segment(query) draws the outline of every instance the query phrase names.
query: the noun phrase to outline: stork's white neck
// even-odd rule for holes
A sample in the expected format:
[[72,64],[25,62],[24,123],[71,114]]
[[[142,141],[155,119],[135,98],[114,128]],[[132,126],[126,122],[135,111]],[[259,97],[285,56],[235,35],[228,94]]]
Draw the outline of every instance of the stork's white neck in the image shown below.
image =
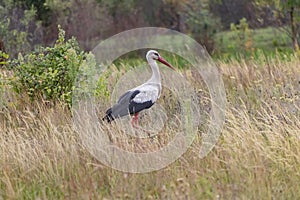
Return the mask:
[[146,82],[151,83],[152,83],[156,84],[161,85],[161,78],[159,68],[155,60],[151,59],[147,59],[148,62],[152,70],[152,74],[151,78]]

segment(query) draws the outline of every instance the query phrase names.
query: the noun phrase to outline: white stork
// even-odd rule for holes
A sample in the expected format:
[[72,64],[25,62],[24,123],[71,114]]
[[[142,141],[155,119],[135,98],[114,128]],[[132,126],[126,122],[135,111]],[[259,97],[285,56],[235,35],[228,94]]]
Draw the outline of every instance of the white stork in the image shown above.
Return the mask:
[[105,117],[102,119],[110,122],[118,118],[128,115],[133,115],[132,122],[131,122],[134,127],[137,122],[139,113],[143,110],[148,109],[153,106],[156,101],[159,97],[162,89],[161,84],[161,78],[158,66],[156,60],[164,64],[174,70],[175,70],[169,63],[160,56],[158,52],[154,50],[149,50],[146,55],[146,58],[152,70],[152,76],[148,81],[143,84],[139,86],[129,90],[122,95],[120,97],[116,104],[107,110]]

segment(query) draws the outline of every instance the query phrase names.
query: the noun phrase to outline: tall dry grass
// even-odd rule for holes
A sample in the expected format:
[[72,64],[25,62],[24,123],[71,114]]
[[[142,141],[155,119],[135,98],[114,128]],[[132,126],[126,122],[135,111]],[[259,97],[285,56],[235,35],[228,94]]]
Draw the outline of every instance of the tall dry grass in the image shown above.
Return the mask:
[[294,57],[290,62],[277,59],[270,59],[263,58],[258,61],[248,61],[224,63],[219,62],[218,66],[223,75],[227,96],[226,120],[220,139],[208,156],[200,160],[198,154],[201,144],[198,137],[191,147],[179,160],[162,170],[145,174],[129,174],[116,171],[105,166],[92,157],[86,149],[82,146],[78,136],[74,131],[71,124],[71,116],[67,109],[58,104],[50,106],[45,102],[30,102],[13,95],[7,89],[0,114],[0,199],[296,199],[300,198],[300,61]]

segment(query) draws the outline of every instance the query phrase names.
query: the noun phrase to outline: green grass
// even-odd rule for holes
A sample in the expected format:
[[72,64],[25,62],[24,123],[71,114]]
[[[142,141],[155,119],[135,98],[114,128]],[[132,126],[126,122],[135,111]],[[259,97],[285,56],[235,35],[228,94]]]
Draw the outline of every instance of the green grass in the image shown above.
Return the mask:
[[[73,130],[71,116],[67,109],[58,103],[51,106],[42,101],[30,102],[23,96],[18,96],[5,84],[1,86],[5,93],[1,93],[2,103],[0,113],[0,199],[296,199],[300,198],[299,174],[300,164],[300,143],[299,134],[300,130],[299,85],[300,63],[298,57],[291,57],[291,61],[283,60],[278,57],[270,59],[261,57],[261,60],[247,60],[224,62],[218,60],[217,65],[222,73],[227,97],[226,122],[222,131],[222,135],[213,150],[203,159],[199,159],[198,155],[201,144],[199,135],[192,146],[180,159],[163,169],[158,171],[145,174],[131,174],[119,172],[105,166],[94,158],[82,145],[77,133]],[[122,69],[113,71],[109,81],[131,67],[127,63],[123,63]],[[188,70],[182,70],[187,79],[193,79]],[[194,86],[205,91],[204,86],[195,81]],[[119,132],[112,128],[109,132],[117,137]],[[101,105],[99,109],[100,113],[105,112],[106,105]]]
[[246,41],[240,40],[237,32],[233,31],[227,31],[216,34],[215,39],[215,47],[216,49],[214,53],[214,57],[229,60],[227,59],[234,58],[238,58],[242,57],[249,58],[253,57],[256,58],[258,54],[263,54],[269,56],[278,56],[278,54],[287,55],[291,55],[293,52],[291,40],[286,31],[282,28],[266,27],[268,28],[264,28],[251,30],[250,29],[249,36],[251,43],[247,49],[242,46],[245,45]]

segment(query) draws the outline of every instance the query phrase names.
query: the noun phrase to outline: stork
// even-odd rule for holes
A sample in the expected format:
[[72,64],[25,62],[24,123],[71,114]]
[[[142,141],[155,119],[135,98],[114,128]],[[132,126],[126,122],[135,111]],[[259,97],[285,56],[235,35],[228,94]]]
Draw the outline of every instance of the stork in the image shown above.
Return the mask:
[[154,50],[147,51],[146,57],[147,61],[150,66],[152,70],[152,75],[150,79],[143,84],[127,91],[122,95],[120,97],[115,105],[114,105],[106,111],[106,116],[102,119],[110,122],[116,119],[124,116],[129,115],[133,116],[131,122],[134,128],[138,121],[138,114],[143,110],[148,109],[154,105],[154,104],[160,96],[162,88],[161,85],[161,78],[158,65],[156,61],[162,63],[172,69],[175,70],[167,61],[162,58],[158,52]]

